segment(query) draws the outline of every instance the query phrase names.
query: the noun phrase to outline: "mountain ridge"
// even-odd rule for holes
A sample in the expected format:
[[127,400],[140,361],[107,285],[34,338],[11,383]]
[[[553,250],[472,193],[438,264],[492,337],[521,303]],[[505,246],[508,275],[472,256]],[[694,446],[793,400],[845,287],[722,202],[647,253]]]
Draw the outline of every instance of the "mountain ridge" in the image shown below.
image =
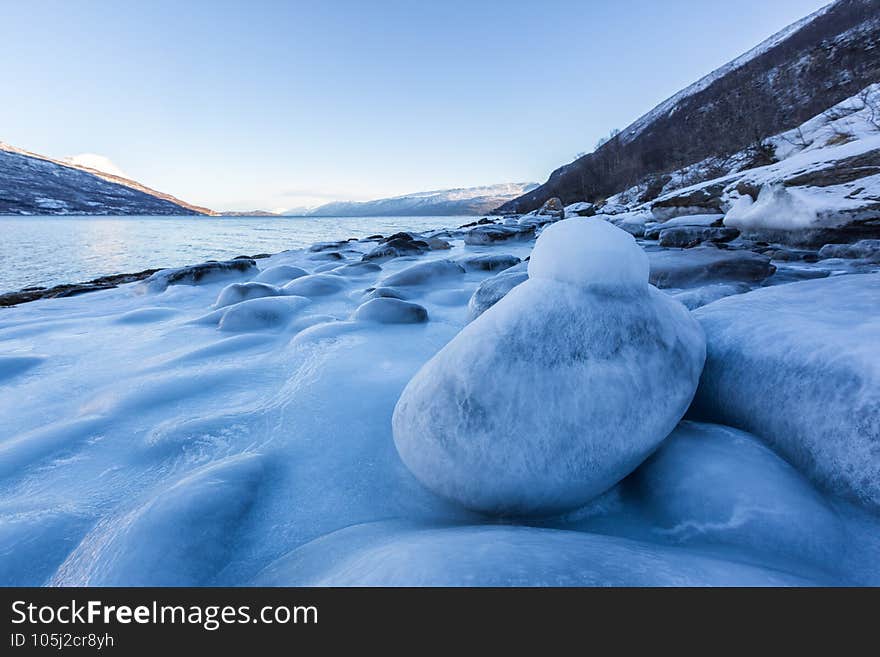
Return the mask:
[[536,189],[496,208],[495,213],[524,213],[539,207],[551,197],[558,197],[566,204],[581,201],[600,201],[623,190],[711,156],[734,153],[753,144],[756,161],[768,155],[761,150],[762,139],[791,128],[880,79],[880,0],[838,0],[774,34],[757,46],[665,100],[594,151],[553,171],[546,182]]
[[111,214],[134,215],[174,214],[213,215],[218,214],[209,208],[191,204],[174,196],[151,188],[128,178],[31,152],[0,141],[0,215],[107,215]]

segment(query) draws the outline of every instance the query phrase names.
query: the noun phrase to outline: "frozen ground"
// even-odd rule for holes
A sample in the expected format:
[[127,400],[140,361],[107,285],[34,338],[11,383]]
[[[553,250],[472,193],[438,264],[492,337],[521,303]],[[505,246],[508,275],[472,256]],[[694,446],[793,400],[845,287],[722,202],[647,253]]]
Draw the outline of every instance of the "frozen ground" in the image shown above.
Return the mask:
[[[786,462],[756,436],[715,424],[683,423],[637,471],[584,507],[554,517],[485,517],[424,488],[399,458],[392,435],[392,412],[406,384],[470,321],[469,300],[484,280],[504,274],[493,266],[527,258],[535,244],[528,219],[511,228],[477,231],[488,244],[466,245],[462,231],[440,235],[452,248],[408,247],[397,239],[399,257],[362,260],[378,243],[358,241],[287,252],[188,285],[149,281],[71,298],[36,301],[0,313],[0,583],[6,585],[98,585],[399,584],[506,585],[603,584],[674,585],[880,584],[880,523],[874,511],[837,496],[794,460]],[[835,276],[878,269],[865,259],[780,263],[776,274],[706,256],[700,279],[691,286],[675,270],[688,267],[689,250],[669,249],[661,265],[674,283],[665,293],[688,296],[690,306],[801,276]],[[623,393],[614,402],[634,417],[648,411],[639,395]],[[537,322],[533,337],[539,347],[553,324]],[[653,242],[647,246],[652,270],[659,251]],[[507,259],[472,259],[487,254],[515,256]],[[264,285],[224,288],[257,279]],[[575,265],[579,253],[559,253]],[[876,460],[876,442],[867,456]]]

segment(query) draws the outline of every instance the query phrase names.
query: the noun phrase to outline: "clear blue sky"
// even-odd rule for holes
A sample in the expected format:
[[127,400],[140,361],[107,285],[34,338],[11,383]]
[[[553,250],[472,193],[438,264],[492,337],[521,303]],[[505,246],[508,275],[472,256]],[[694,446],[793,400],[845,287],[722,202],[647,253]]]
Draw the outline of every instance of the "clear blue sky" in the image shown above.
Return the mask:
[[551,170],[592,147],[610,128],[621,128],[670,95],[794,21],[827,3],[822,0],[707,0],[377,1],[88,1],[0,0],[2,101],[0,105],[0,140],[56,158],[92,152],[107,157],[133,178],[196,203],[222,209],[283,208],[341,199],[365,199],[430,189],[546,179]]

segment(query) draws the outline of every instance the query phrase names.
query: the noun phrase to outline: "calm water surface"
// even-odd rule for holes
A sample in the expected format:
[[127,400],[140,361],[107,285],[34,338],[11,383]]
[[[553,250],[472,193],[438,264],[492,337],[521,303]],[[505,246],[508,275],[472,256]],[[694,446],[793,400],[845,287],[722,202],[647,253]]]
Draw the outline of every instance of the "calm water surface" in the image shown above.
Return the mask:
[[473,221],[474,217],[307,217],[0,217],[0,292],[8,292],[31,286],[43,286],[86,281],[103,275],[138,272],[150,268],[181,266],[211,259],[220,259],[301,248],[319,241],[332,241],[380,233],[385,235],[401,230],[419,231],[435,228],[455,227]]

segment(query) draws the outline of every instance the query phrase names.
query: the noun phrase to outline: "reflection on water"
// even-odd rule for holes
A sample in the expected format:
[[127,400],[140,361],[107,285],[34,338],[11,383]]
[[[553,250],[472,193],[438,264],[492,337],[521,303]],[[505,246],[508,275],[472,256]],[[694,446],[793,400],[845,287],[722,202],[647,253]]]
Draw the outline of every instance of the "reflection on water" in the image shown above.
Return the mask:
[[141,271],[145,269],[186,265],[206,260],[275,252],[307,246],[317,241],[331,241],[380,233],[387,234],[401,230],[424,230],[432,228],[453,227],[472,221],[474,217],[370,217],[366,218],[236,217],[0,217],[0,292],[14,291],[29,286],[45,286],[89,280],[103,275]]

